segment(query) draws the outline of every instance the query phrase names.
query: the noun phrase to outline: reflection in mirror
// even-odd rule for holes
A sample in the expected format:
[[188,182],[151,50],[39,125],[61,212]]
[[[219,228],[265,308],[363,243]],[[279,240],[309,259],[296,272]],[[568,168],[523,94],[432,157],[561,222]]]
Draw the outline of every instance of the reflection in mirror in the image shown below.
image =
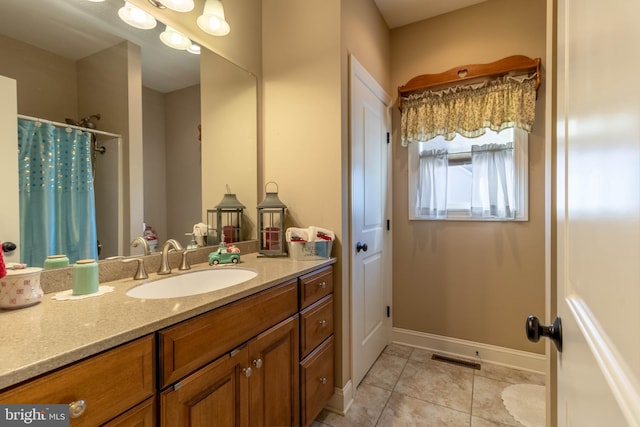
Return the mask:
[[[0,61],[0,75],[17,80],[17,113],[24,115],[59,122],[69,119],[76,123],[99,113],[101,119],[95,120],[96,128],[122,137],[109,140],[98,137],[98,144],[107,150],[95,156],[96,219],[101,247],[100,259],[140,252],[128,244],[143,233],[145,223],[152,228],[161,242],[172,237],[188,244],[194,224],[206,221],[206,211],[218,203],[228,183],[249,208],[256,204],[256,84],[254,76],[203,48],[203,75],[212,76],[200,85],[200,58],[185,51],[173,50],[160,43],[158,35],[165,27],[160,22],[154,30],[137,30],[118,20],[117,11],[124,2],[115,0],[98,3],[86,1],[62,2],[54,0],[27,1],[19,0],[4,0],[0,6],[0,55],[7,60]],[[15,155],[15,147],[5,144],[0,148],[0,157]],[[208,174],[205,178],[201,173],[201,163]],[[0,240],[6,234],[0,224]],[[250,230],[242,239],[252,238]],[[250,211],[247,224],[253,224]]]

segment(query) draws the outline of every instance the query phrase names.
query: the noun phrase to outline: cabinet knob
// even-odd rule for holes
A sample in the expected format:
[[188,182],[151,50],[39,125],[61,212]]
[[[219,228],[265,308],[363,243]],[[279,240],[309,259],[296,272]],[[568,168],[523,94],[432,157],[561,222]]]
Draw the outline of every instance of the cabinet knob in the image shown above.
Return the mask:
[[326,327],[327,323],[327,321],[325,320],[321,320],[317,323],[319,323],[320,327]]
[[70,418],[77,418],[79,417],[85,412],[86,408],[86,402],[83,400],[79,400],[73,402],[69,404],[69,412]]
[[256,359],[258,360],[253,360],[252,364],[258,369],[262,367],[263,363],[262,359],[260,358]]
[[325,289],[326,287],[326,283],[327,282],[323,281],[318,284],[320,288]]
[[324,385],[325,384],[327,383],[327,378],[325,377],[320,377],[319,379],[320,383]]
[[251,376],[252,374],[252,369],[249,367],[245,368],[243,368],[242,372],[247,378]]

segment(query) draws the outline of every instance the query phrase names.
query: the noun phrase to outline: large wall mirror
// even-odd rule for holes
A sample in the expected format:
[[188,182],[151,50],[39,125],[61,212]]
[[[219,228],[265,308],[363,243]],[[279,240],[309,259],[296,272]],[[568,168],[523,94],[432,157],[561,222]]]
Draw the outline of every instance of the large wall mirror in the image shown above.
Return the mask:
[[[123,0],[108,0],[104,2],[44,0],[37,1],[3,0],[0,9],[0,75],[16,80],[18,115],[61,123],[81,123],[85,118],[103,133],[96,136],[94,155],[97,237],[101,245],[100,258],[141,253],[129,244],[143,233],[145,224],[153,228],[160,243],[172,237],[187,245],[195,223],[207,223],[207,211],[219,203],[228,187],[246,207],[241,240],[255,239],[255,207],[257,203],[257,101],[255,76],[205,48],[200,55],[170,48],[161,43],[159,35],[166,27],[161,22],[152,30],[135,29],[118,18],[118,9],[124,5]],[[2,140],[0,158],[15,156],[17,146]],[[7,234],[0,223],[0,239]],[[2,207],[18,211],[18,206]]]

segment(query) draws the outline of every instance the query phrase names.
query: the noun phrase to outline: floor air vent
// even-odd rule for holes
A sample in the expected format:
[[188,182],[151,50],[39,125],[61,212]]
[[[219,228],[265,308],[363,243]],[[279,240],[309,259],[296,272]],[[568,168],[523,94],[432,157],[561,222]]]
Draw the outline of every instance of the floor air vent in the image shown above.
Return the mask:
[[470,361],[444,356],[436,354],[432,354],[432,360],[434,360],[452,364],[473,369],[477,370],[481,370],[481,365],[478,363]]

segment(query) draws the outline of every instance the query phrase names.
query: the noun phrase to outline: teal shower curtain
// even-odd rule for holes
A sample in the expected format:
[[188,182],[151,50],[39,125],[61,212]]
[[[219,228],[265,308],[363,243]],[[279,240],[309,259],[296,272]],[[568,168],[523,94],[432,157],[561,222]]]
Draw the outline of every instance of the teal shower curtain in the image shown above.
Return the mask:
[[91,157],[91,134],[80,130],[56,126],[52,124],[24,119],[18,119],[19,185],[20,213],[21,261],[31,266],[42,266],[47,255],[66,254],[71,262],[88,258],[98,259],[94,190]]

